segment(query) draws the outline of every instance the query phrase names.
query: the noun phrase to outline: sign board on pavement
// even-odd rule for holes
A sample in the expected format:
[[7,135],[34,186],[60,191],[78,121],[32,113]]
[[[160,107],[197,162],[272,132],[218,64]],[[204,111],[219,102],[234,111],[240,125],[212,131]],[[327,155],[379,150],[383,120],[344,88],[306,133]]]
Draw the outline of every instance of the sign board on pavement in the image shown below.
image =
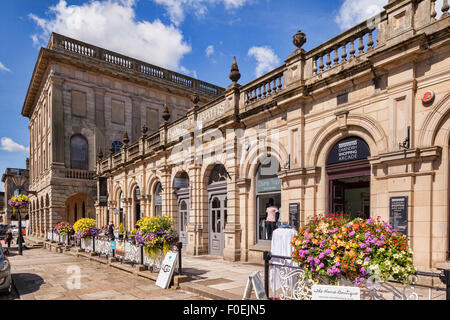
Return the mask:
[[156,283],[156,285],[164,289],[168,289],[171,281],[174,270],[175,264],[177,260],[178,256],[178,253],[176,252],[169,251],[166,255],[161,266],[161,267]]
[[250,276],[249,276],[246,287],[244,291],[244,293],[243,300],[247,300],[251,299],[251,295],[254,288],[255,291],[256,299],[261,300],[267,300],[267,296],[265,292],[264,285],[262,281],[261,276],[259,272],[255,272]]

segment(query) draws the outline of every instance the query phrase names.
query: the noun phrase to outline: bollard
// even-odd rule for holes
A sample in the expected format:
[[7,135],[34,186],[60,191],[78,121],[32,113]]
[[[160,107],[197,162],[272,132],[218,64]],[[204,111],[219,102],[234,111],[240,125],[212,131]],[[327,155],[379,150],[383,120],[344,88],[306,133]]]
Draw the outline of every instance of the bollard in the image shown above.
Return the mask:
[[269,298],[269,267],[270,267],[269,263],[271,259],[271,253],[267,251],[266,250],[263,254],[264,262],[264,282],[265,290],[267,298]]
[[182,242],[178,242],[177,245],[176,244],[179,253],[178,270],[178,275],[181,275],[182,273],[182,246],[183,246]]
[[95,236],[92,237],[93,245],[93,252],[95,252]]
[[140,263],[141,265],[145,265],[144,262],[144,251],[143,246],[140,246]]

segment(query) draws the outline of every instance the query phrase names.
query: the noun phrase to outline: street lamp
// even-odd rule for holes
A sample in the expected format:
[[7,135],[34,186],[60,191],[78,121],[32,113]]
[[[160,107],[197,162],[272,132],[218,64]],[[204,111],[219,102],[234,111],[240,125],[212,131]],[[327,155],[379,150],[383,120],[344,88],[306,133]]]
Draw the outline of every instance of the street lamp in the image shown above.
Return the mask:
[[[27,181],[27,179],[25,176],[21,175],[21,171],[17,169],[16,174],[16,175],[12,177],[13,182],[16,186],[18,189],[17,196],[20,196],[22,192],[23,188]],[[22,227],[22,216],[21,218],[22,212],[21,207],[17,207],[18,213],[18,241],[17,239],[18,247],[18,254],[21,255],[23,250],[22,246],[23,242]]]

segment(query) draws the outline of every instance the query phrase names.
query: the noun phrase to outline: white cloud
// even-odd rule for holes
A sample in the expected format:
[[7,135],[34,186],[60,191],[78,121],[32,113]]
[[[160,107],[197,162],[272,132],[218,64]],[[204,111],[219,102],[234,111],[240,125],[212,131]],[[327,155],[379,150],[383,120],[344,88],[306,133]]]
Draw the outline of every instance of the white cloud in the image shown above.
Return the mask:
[[0,60],[0,71],[12,72],[9,70],[11,69],[9,69],[5,66],[4,65]]
[[260,47],[254,46],[248,50],[248,55],[255,58],[257,62],[257,67],[256,65],[255,74],[257,78],[263,75],[263,74],[272,70],[279,66],[280,62],[280,58],[275,54],[271,48],[266,46]]
[[345,0],[339,10],[338,14],[335,18],[335,20],[341,29],[341,30],[345,30],[350,28],[374,16],[383,11],[384,7],[388,2],[388,0]]
[[205,52],[207,57],[209,57],[215,53],[215,49],[213,45],[209,45],[206,49]]
[[192,50],[191,46],[184,41],[182,32],[177,27],[164,25],[159,19],[152,21],[137,21],[135,11],[135,0],[95,0],[79,5],[68,5],[65,0],[60,0],[58,4],[50,8],[48,19],[39,17],[33,14],[28,15],[40,27],[41,33],[31,36],[33,42],[45,46],[52,31],[123,54],[163,67],[179,71],[182,69],[180,62],[184,56]]
[[2,137],[0,141],[0,150],[2,150],[10,152],[24,152],[29,153],[29,147],[26,147],[17,143],[10,138],[8,137]]
[[213,4],[222,3],[226,10],[232,10],[237,9],[243,6],[252,0],[152,0],[156,3],[164,6],[168,12],[171,22],[178,26],[185,20],[186,11],[193,11],[197,17],[202,17],[206,14],[208,10],[208,6]]

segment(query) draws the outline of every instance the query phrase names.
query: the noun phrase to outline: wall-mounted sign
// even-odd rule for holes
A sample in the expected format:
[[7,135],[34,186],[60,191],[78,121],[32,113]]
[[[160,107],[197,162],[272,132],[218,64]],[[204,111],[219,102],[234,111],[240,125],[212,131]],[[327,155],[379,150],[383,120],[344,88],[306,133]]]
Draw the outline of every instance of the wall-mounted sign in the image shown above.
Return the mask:
[[300,203],[290,203],[289,206],[289,225],[293,227],[297,230],[299,229],[300,225]]
[[390,223],[393,227],[395,229],[402,233],[402,234],[407,235],[408,233],[408,196],[402,197],[390,197]]
[[115,242],[113,239],[110,244],[111,248],[111,250],[115,250],[116,248]]
[[156,195],[155,198],[155,205],[162,205],[162,196],[158,195]]
[[343,163],[352,161],[361,160],[367,159],[370,155],[370,150],[367,144],[363,139],[356,137],[350,137],[342,140],[335,145],[332,149],[329,155],[327,163],[329,165]]
[[99,206],[104,207],[106,207],[108,204],[107,182],[107,178],[100,177],[98,180],[97,185],[97,197],[99,202]]
[[435,97],[435,93],[433,91],[429,90],[430,91],[425,92],[422,98],[423,105],[424,104],[430,104],[434,101]]
[[356,287],[339,286],[319,285],[312,285],[312,300],[360,300],[360,288]]
[[175,264],[177,260],[178,256],[178,254],[179,253],[170,251],[166,255],[161,266],[159,274],[156,283],[156,285],[164,289],[170,288],[169,287],[172,277],[174,270]]
[[277,177],[273,177],[275,178],[263,179],[259,179],[257,183],[257,191],[258,193],[276,191],[280,191],[281,189],[281,180]]
[[183,178],[175,178],[173,184],[173,188],[176,189],[181,189],[188,188],[189,186],[189,179]]

